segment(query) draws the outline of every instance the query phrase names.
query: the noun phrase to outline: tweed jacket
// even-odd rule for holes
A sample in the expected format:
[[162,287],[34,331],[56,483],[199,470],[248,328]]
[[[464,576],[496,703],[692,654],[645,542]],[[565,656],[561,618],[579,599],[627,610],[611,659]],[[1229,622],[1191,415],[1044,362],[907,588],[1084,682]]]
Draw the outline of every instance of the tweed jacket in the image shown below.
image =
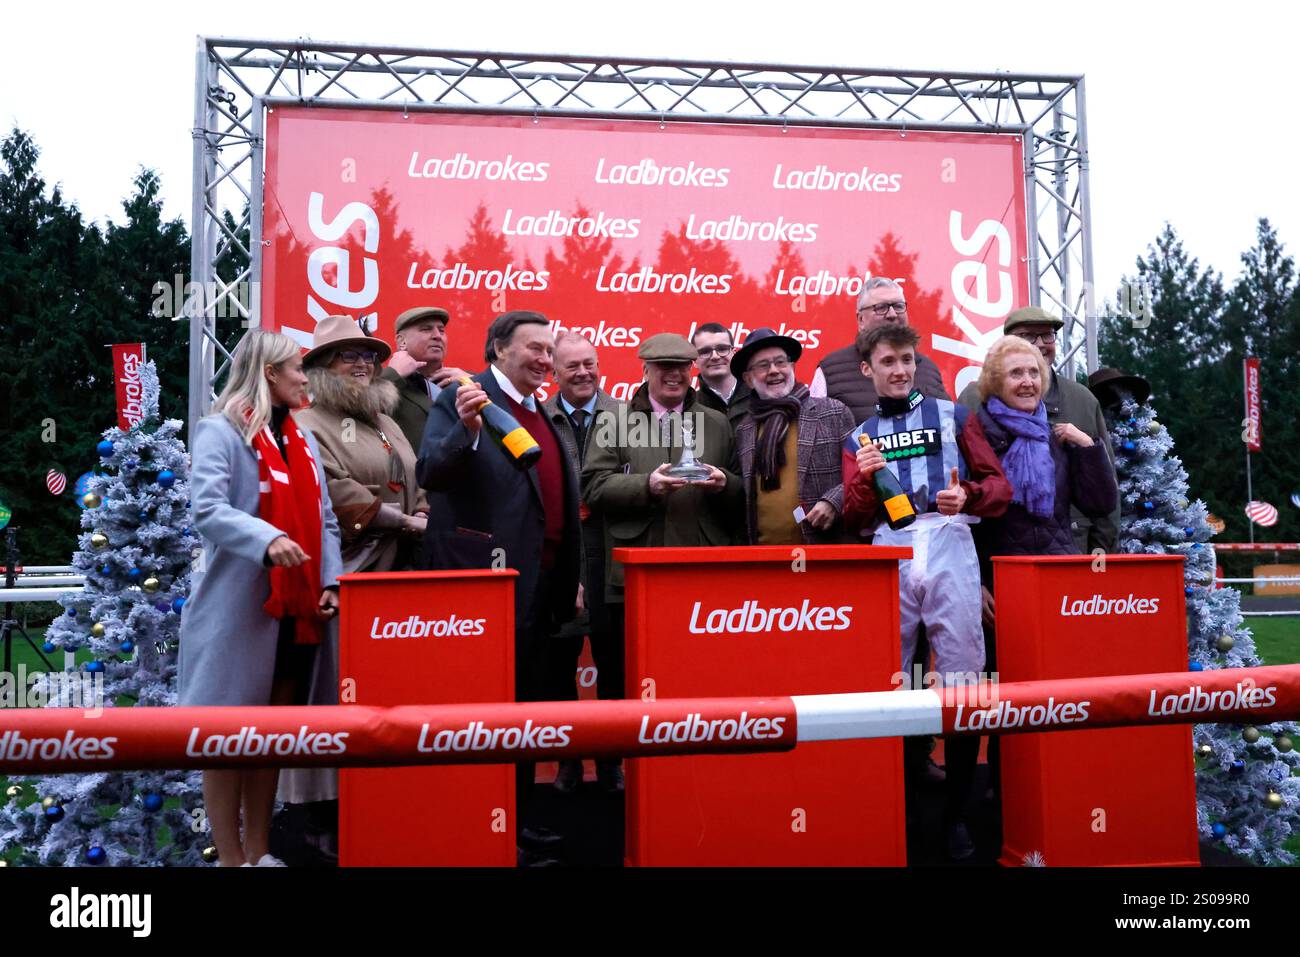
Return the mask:
[[[848,408],[838,400],[808,396],[802,400],[798,421],[797,448],[798,501],[808,511],[822,499],[832,506],[837,514],[836,524],[826,531],[817,531],[806,521],[800,524],[804,540],[811,544],[825,544],[858,540],[856,536],[847,535],[838,519],[843,507],[843,492],[840,445],[843,439],[856,425]],[[747,414],[736,429],[736,440],[746,507],[746,521],[749,544],[757,542],[755,453],[757,426],[753,416]]]

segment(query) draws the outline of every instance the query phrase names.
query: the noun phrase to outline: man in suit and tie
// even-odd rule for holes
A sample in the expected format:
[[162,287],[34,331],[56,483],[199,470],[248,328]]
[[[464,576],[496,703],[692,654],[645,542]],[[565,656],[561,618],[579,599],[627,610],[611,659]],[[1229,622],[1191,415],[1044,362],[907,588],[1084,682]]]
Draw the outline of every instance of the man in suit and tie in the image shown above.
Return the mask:
[[398,351],[393,354],[381,376],[397,387],[399,395],[398,406],[390,415],[399,425],[412,448],[418,455],[431,405],[446,385],[467,374],[461,369],[444,366],[447,344],[447,327],[450,318],[448,311],[439,307],[422,306],[406,310],[395,320],[395,333]]
[[[620,632],[610,624],[608,607],[604,602],[605,568],[603,519],[581,507],[583,544],[582,593],[586,612],[567,624],[549,641],[554,700],[577,700],[576,672],[585,634],[589,641],[597,675],[597,695],[601,700],[623,698],[623,649]],[[602,412],[617,416],[620,403],[601,390],[597,351],[589,339],[579,334],[564,331],[555,341],[554,376],[560,392],[542,406],[554,425],[575,472],[580,473],[590,445],[596,416]],[[611,794],[624,790],[621,763],[617,760],[597,760],[597,785]],[[583,780],[583,764],[581,760],[561,761],[554,787],[563,793],[571,793]]]
[[[547,637],[577,613],[581,545],[577,477],[554,427],[533,396],[553,369],[553,338],[547,318],[537,312],[511,311],[497,317],[489,328],[485,350],[491,364],[468,383],[444,388],[431,408],[417,460],[417,479],[429,493],[430,513],[425,540],[428,569],[488,568],[498,558],[517,572],[515,598],[515,700],[532,701],[547,699]],[[479,409],[488,400],[509,411],[540,445],[542,454],[533,467],[520,473],[501,448],[483,434]],[[518,764],[516,785],[521,864],[552,863],[543,854],[561,841],[559,836],[531,825],[527,799],[532,789],[534,765]]]

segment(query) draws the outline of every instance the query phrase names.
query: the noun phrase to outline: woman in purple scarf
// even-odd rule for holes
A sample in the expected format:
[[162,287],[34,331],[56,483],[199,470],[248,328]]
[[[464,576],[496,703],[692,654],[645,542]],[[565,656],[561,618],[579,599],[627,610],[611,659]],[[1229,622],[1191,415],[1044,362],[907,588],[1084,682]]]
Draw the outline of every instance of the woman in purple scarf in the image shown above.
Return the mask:
[[[1079,553],[1072,534],[1070,512],[1072,504],[1088,517],[1106,516],[1115,508],[1118,497],[1116,478],[1104,448],[1072,423],[1049,424],[1042,397],[1050,380],[1048,366],[1036,346],[1009,334],[996,341],[987,354],[978,384],[982,403],[976,414],[1013,490],[1013,500],[1002,517],[984,520],[973,529],[983,585],[986,656],[986,670],[997,669],[993,633],[992,557],[1014,555],[1066,555]],[[996,780],[997,750],[995,738],[990,739],[989,758],[992,778]]]

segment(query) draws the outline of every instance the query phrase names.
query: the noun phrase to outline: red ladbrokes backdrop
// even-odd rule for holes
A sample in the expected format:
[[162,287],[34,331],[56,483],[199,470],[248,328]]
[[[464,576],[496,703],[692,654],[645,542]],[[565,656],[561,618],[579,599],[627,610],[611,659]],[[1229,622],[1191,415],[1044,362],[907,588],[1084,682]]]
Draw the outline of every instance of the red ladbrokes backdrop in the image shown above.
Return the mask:
[[263,324],[308,343],[317,318],[339,313],[376,318],[378,334],[392,342],[394,316],[415,305],[441,305],[451,310],[448,362],[474,371],[483,368],[484,332],[493,315],[515,307],[542,311],[559,328],[583,331],[598,345],[606,390],[623,399],[642,376],[635,349],[648,336],[668,330],[689,335],[697,324],[714,320],[730,327],[739,342],[752,329],[767,325],[805,343],[799,379],[810,382],[816,362],[855,335],[854,303],[865,276],[884,275],[902,281],[924,351],[937,361],[954,391],[971,378],[1008,313],[1029,301],[1022,146],[1019,137],[989,134],[844,130],[292,108],[278,108],[269,114],[264,212]]

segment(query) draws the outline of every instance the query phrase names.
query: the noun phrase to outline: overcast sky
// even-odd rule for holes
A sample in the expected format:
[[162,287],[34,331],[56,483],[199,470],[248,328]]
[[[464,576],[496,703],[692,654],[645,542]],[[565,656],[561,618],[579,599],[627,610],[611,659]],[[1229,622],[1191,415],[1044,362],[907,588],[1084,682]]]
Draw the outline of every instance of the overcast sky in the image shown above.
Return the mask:
[[1251,2],[1225,4],[1124,2],[1059,5],[1084,17],[1077,20],[1046,4],[1001,0],[997,4],[936,2],[898,4],[752,0],[742,3],[666,0],[651,3],[474,1],[469,2],[284,4],[227,0],[215,5],[144,3],[23,3],[7,9],[0,73],[0,122],[31,132],[42,151],[41,172],[98,221],[115,218],[139,166],[154,167],[162,176],[167,215],[189,220],[195,39],[197,34],[403,44],[450,49],[571,53],[885,67],[1086,74],[1092,174],[1093,245],[1099,288],[1110,291],[1168,219],[1194,255],[1233,279],[1260,216],[1268,216],[1289,245],[1300,239],[1300,194],[1293,185],[1300,140],[1294,117],[1297,13],[1291,4]]

